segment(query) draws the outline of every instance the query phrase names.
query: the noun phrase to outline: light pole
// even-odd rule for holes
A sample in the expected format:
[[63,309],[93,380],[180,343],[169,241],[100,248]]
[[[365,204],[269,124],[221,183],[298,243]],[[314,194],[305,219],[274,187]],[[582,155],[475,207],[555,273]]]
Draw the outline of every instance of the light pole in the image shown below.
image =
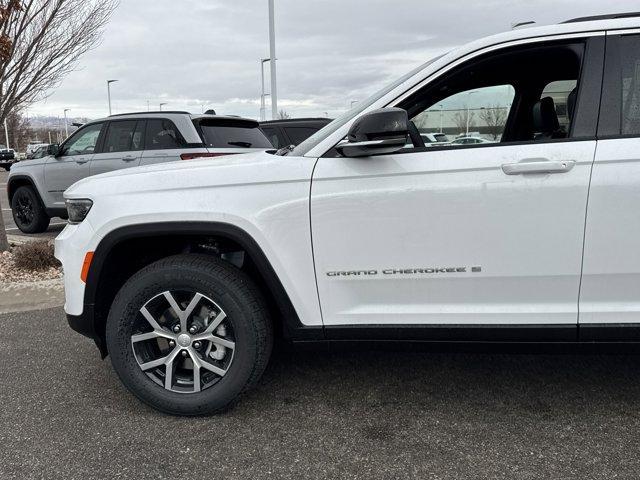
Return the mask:
[[67,112],[71,110],[72,109],[64,109],[65,128],[65,138],[68,138],[68,125],[67,116]]
[[443,105],[441,104],[439,104],[440,110],[440,133],[443,133]]
[[276,53],[275,42],[275,31],[274,8],[274,0],[268,0],[269,10],[269,26],[270,48],[270,64],[271,86],[272,119],[276,119],[278,114],[277,97]]
[[8,127],[7,123],[7,119],[5,117],[4,122],[5,138],[6,144],[6,148],[8,149],[10,148],[9,139]]
[[[466,125],[466,132],[465,136],[468,136],[469,132],[470,118],[470,107],[469,100],[468,98],[467,106]],[[476,93],[476,91],[471,91],[467,94],[469,98],[473,93]]]
[[160,103],[159,106],[159,110],[162,111],[162,107],[168,103]]
[[264,64],[270,61],[270,58],[262,58],[261,61],[261,99],[260,118],[261,122],[266,120],[266,111],[265,98],[267,94],[265,94]]
[[108,99],[109,115],[113,114],[112,113],[111,103],[110,84],[119,81],[114,79],[112,80],[107,80]]

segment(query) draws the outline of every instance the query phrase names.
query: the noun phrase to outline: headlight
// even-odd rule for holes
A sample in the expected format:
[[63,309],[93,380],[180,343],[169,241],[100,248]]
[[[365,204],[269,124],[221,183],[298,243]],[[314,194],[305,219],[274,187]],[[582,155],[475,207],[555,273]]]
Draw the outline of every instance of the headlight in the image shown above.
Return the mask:
[[77,224],[82,222],[86,217],[92,207],[93,203],[90,199],[67,199],[65,203],[68,215],[69,222],[72,224]]

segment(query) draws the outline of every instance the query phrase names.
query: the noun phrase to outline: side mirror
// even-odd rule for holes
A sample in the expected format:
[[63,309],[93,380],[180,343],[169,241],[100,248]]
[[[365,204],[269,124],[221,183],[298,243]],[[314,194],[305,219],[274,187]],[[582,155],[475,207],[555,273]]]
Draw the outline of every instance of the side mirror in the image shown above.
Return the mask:
[[47,148],[47,154],[55,157],[59,156],[61,149],[60,151],[60,146],[57,144],[50,144]]
[[337,152],[346,157],[361,157],[393,153],[405,147],[407,142],[409,118],[406,110],[398,108],[384,108],[372,111],[362,116],[355,121],[348,132],[347,139],[336,146]]

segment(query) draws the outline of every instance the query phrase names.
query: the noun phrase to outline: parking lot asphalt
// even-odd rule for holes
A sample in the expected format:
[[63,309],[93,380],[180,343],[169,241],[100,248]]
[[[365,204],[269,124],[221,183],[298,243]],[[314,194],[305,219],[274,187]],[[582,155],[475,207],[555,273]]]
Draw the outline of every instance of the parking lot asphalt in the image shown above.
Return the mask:
[[58,218],[52,218],[50,225],[47,231],[40,234],[30,235],[26,235],[19,231],[14,222],[7,196],[6,186],[9,173],[1,169],[0,172],[0,204],[1,212],[7,234],[12,235],[17,235],[22,237],[55,238],[64,227],[67,224],[65,220]]
[[91,342],[69,330],[60,309],[0,315],[0,479],[206,478],[435,479],[637,479],[640,468],[638,437],[640,426],[640,357],[632,355],[530,355],[384,352],[330,353],[276,353],[260,385],[227,414],[203,418],[182,418],[163,415],[140,403],[122,388],[108,361],[100,360]]

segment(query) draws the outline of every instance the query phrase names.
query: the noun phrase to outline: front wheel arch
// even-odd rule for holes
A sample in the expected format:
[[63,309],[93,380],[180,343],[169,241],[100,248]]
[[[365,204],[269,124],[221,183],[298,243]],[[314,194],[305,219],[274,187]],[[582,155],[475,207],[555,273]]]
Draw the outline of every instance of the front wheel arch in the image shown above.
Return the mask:
[[215,250],[198,248],[202,243],[227,245],[245,252],[249,260],[247,272],[258,285],[268,302],[277,313],[274,317],[277,334],[287,338],[297,337],[301,334],[315,337],[310,339],[321,339],[323,331],[315,329],[304,329],[297,313],[285,289],[266,256],[256,241],[244,230],[234,225],[215,222],[164,222],[129,226],[116,229],[105,236],[95,250],[86,283],[84,298],[84,309],[89,323],[84,330],[88,330],[100,349],[103,356],[109,354],[104,341],[106,319],[111,304],[118,290],[132,275],[149,264],[172,255],[197,252],[220,256]]

